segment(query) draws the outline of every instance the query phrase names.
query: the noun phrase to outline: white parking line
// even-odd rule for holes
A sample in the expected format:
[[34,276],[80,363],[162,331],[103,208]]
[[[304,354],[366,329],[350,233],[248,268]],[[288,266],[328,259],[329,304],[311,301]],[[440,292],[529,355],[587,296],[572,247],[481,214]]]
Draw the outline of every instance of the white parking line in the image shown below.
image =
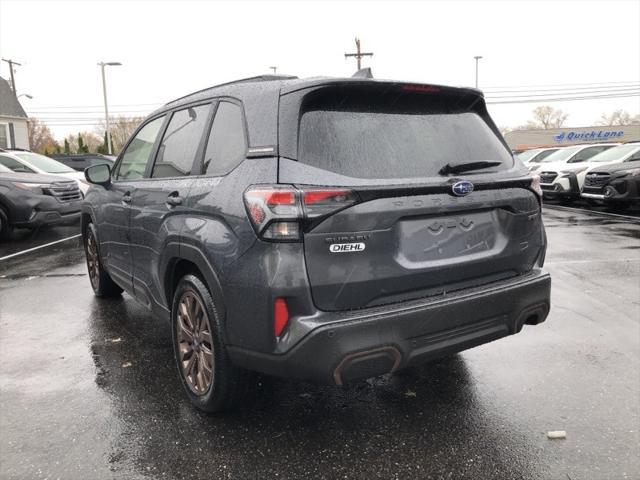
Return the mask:
[[75,235],[58,240],[42,245],[25,250],[18,252],[2,257],[0,257],[0,261],[6,260],[12,258],[25,254],[47,247],[53,245],[63,242],[77,238],[81,236],[81,234]]
[[591,214],[620,218],[637,222],[640,222],[640,217],[636,217],[632,216],[617,214],[606,212],[597,211],[578,208],[570,207],[555,205],[543,205],[543,212],[545,208],[574,212],[576,213]]

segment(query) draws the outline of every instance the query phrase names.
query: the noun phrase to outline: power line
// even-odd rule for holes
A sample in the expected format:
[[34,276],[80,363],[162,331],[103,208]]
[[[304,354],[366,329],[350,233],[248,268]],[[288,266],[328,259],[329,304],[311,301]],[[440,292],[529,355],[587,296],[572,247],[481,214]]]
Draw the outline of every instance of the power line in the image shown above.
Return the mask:
[[[80,108],[103,108],[103,105],[67,105],[59,106],[52,105],[54,106],[39,106],[34,108],[51,109],[57,109]],[[125,104],[113,105],[113,107],[129,107],[148,106],[152,106],[159,107],[165,104],[167,102],[160,102],[156,103],[145,103],[129,104]]]
[[[575,90],[563,92],[552,92],[516,95],[493,95],[497,92],[487,92],[486,98],[493,100],[509,100],[522,99],[536,97],[552,98],[558,96],[574,96],[591,94],[612,93],[622,93],[633,92],[640,88],[640,83],[637,87],[631,87],[615,88],[603,90],[599,89],[584,91],[577,91]],[[61,115],[73,115],[72,119],[85,119],[79,115],[97,115],[101,118],[103,113],[99,110],[92,110],[60,111],[27,109],[31,115],[45,116],[40,119],[66,119],[71,118]],[[149,113],[151,109],[114,110],[112,113],[124,116],[143,116]]]
[[630,81],[620,81],[606,82],[584,83],[576,83],[554,84],[525,85],[505,86],[500,86],[488,87],[482,89],[484,90],[503,88],[527,88],[550,87],[556,87],[587,86],[608,85],[612,85],[628,83],[639,83],[640,80],[632,80]]
[[542,92],[546,92],[550,93],[556,92],[561,93],[574,91],[578,92],[580,91],[597,90],[612,91],[627,88],[635,88],[640,87],[640,83],[632,83],[628,84],[611,86],[595,86],[585,87],[563,88],[541,89],[515,90],[495,90],[491,91],[486,89],[482,90],[488,94],[515,94],[519,93]]
[[[27,109],[30,114],[45,115],[97,115],[102,112],[96,111],[66,111],[62,112],[50,111],[42,111]],[[150,110],[118,110],[114,111],[110,111],[110,114],[146,114],[150,112]],[[101,115],[102,117],[105,115]]]
[[595,99],[614,98],[623,98],[636,96],[640,96],[640,92],[635,93],[618,94],[604,95],[583,96],[569,97],[543,98],[532,99],[516,100],[494,101],[487,101],[486,104],[507,104],[530,103],[542,103],[562,101],[591,100]]
[[561,93],[548,93],[525,95],[498,95],[500,96],[487,95],[486,98],[503,99],[523,98],[538,97],[552,97],[557,96],[597,94],[611,94],[626,93],[640,91],[640,86],[636,87],[632,87],[623,89],[607,90],[595,90],[582,92],[578,92],[574,91]]
[[[93,122],[89,122],[57,123],[51,123],[47,122],[47,126],[54,127],[66,127],[70,126],[83,127],[103,127],[105,126],[104,122],[99,123]],[[126,122],[129,124],[136,125],[141,122]]]

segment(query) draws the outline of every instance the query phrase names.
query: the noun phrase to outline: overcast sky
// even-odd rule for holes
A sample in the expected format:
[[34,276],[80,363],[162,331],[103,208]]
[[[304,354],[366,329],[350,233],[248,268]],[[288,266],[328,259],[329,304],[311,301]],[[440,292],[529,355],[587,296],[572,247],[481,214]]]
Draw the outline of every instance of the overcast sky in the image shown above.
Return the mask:
[[[168,1],[70,1],[0,0],[0,55],[23,63],[16,71],[17,92],[31,94],[34,99],[19,99],[29,114],[46,119],[57,137],[83,130],[93,130],[103,112],[102,88],[98,61],[119,61],[124,65],[107,69],[109,103],[115,113],[144,114],[172,99],[221,82],[269,72],[269,66],[278,66],[278,72],[302,76],[350,76],[355,70],[355,61],[343,55],[354,50],[354,36],[360,36],[364,50],[374,52],[374,57],[364,59],[364,66],[371,66],[375,77],[444,84],[473,86],[475,79],[474,55],[481,55],[479,85],[489,95],[506,95],[499,90],[517,90],[520,95],[546,94],[549,89],[560,88],[565,96],[588,93],[609,95],[629,91],[629,83],[640,84],[640,1],[445,1],[274,2]],[[548,103],[569,113],[569,126],[593,125],[601,113],[623,108],[637,115],[640,111],[640,96]],[[516,126],[527,122],[536,103],[490,105],[491,113],[499,126]],[[2,61],[0,76],[9,78],[9,66]]]

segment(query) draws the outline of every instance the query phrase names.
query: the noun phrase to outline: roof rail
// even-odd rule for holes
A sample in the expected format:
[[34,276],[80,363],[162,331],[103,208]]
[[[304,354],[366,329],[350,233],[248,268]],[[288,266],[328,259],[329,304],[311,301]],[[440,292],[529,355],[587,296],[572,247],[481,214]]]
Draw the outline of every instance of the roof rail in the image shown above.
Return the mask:
[[173,100],[164,105],[168,105],[177,101],[208,90],[219,87],[226,86],[243,83],[259,82],[284,80],[297,79],[297,76],[285,75],[263,75],[245,78],[223,83],[204,88],[198,91],[190,93],[186,95]]

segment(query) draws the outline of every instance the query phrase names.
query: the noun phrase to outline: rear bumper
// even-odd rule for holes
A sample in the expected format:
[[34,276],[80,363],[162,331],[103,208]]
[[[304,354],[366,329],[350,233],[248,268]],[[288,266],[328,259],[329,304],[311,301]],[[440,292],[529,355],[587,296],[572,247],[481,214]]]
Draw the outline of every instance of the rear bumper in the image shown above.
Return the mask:
[[[316,319],[316,327],[311,327],[308,333],[284,354],[267,354],[229,346],[229,353],[234,363],[242,367],[278,376],[297,378],[320,383],[341,384],[386,373],[409,366],[420,364],[433,358],[473,347],[519,332],[524,324],[536,324],[545,320],[550,308],[550,276],[538,268],[529,275],[479,288],[441,297],[341,314],[342,318]],[[321,313],[329,317],[338,317],[334,313]]]

